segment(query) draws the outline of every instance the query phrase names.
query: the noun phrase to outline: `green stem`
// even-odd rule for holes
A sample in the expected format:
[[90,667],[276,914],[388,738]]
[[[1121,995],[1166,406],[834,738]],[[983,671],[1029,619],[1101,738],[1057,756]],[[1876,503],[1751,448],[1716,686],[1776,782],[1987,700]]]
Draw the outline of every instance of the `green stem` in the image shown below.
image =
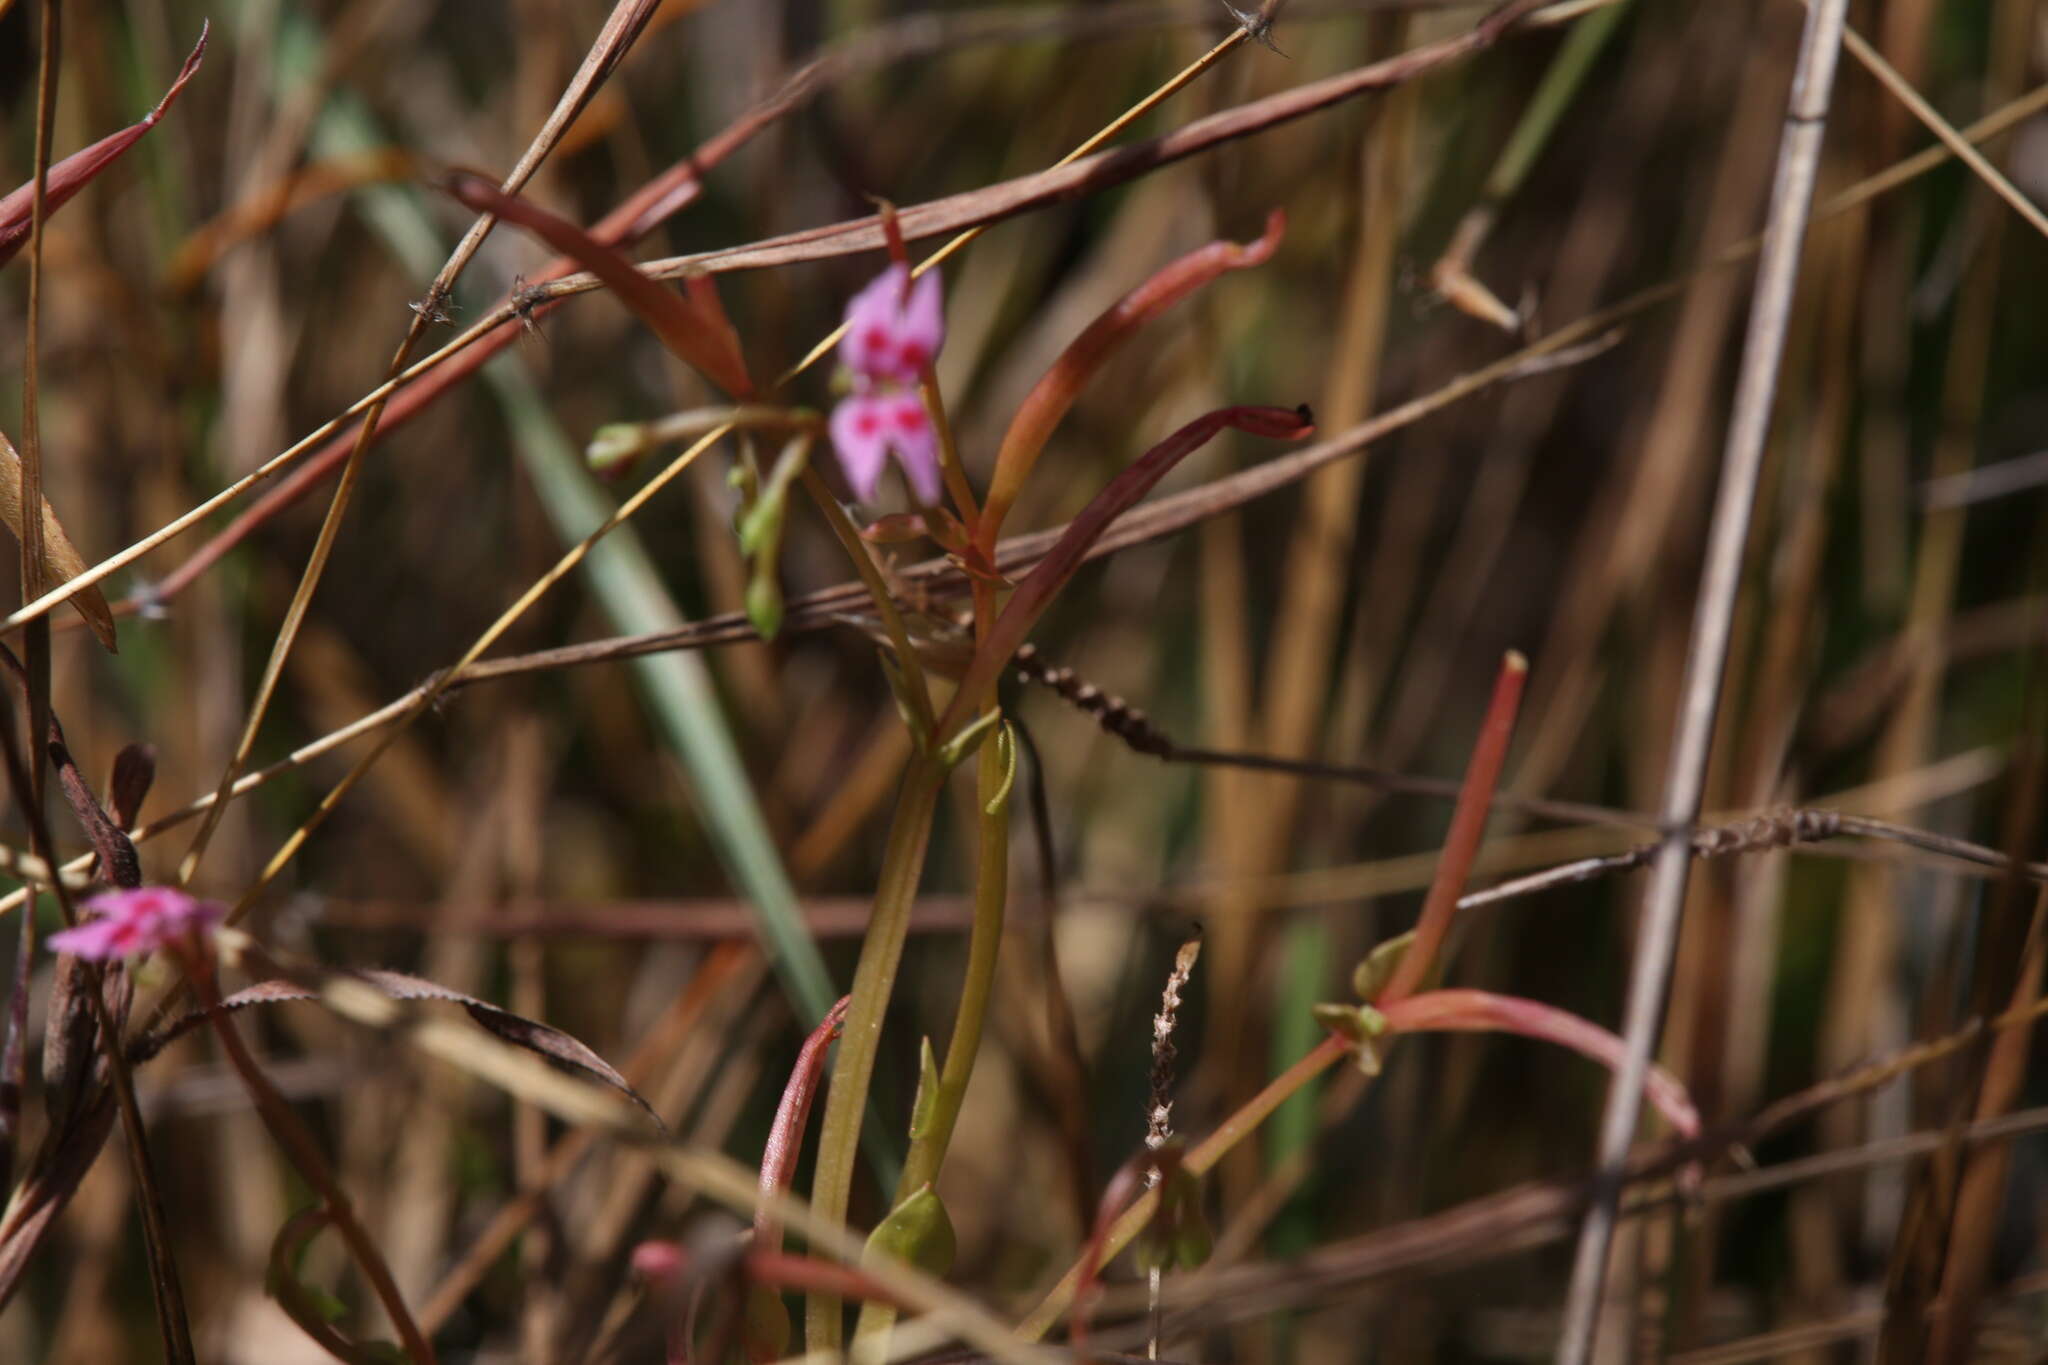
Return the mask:
[[[1008,881],[1009,845],[1008,794],[1014,772],[1003,751],[1007,746],[993,739],[981,745],[977,775],[977,799],[981,812],[974,912],[967,967],[946,1058],[921,1131],[912,1142],[892,1205],[900,1204],[921,1187],[936,1183],[966,1096],[986,1021],[1004,924]],[[894,1305],[872,1298],[864,1303],[854,1337],[857,1343],[887,1332],[897,1316]]]
[[905,684],[908,705],[912,708],[915,734],[921,747],[935,739],[933,709],[921,661],[912,644],[895,601],[852,521],[814,470],[805,466],[801,479],[867,588],[892,643]]
[[[915,756],[905,777],[885,848],[873,912],[856,969],[844,1029],[827,1096],[811,1199],[813,1212],[828,1222],[845,1223],[861,1126],[884,1018],[901,956],[946,768],[938,757],[928,752]],[[806,1302],[806,1347],[811,1351],[837,1351],[844,1335],[841,1299],[835,1295],[813,1293]]]

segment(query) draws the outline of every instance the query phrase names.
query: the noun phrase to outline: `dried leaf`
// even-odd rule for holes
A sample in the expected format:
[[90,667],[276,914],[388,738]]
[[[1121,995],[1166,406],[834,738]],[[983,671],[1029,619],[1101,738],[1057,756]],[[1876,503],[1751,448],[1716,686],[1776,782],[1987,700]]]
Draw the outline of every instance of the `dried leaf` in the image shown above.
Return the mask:
[[[53,586],[79,576],[89,566],[66,534],[47,498],[41,500],[45,558]],[[23,533],[22,465],[17,450],[4,433],[0,433],[0,518],[18,539]],[[117,651],[114,617],[100,588],[95,584],[72,595],[68,600],[108,652]]]
[[[500,1039],[588,1074],[617,1090],[654,1117],[651,1106],[616,1069],[584,1044],[562,1031],[511,1012],[476,997],[409,974],[377,969],[338,973],[361,982],[396,1000],[438,1000],[460,1004],[478,1024]],[[298,981],[276,978],[251,985],[224,998],[217,1009],[228,1014],[259,1005],[319,999],[319,990]],[[203,1009],[186,1014],[130,1045],[130,1062],[139,1064],[153,1058],[170,1042],[206,1022],[212,1012]]]
[[[51,738],[47,747],[63,793],[97,854],[100,870],[117,888],[134,889],[142,885],[142,872],[138,853],[126,830],[102,808],[61,738]],[[50,726],[54,734],[61,735],[53,714]]]
[[[9,1301],[42,1239],[96,1160],[111,1131],[116,1112],[113,1090],[106,1082],[106,1052],[100,1045],[90,998],[86,993],[94,976],[90,966],[69,955],[58,956],[48,1006],[43,1062],[45,1110],[49,1121],[34,1160],[0,1218],[0,1309]],[[132,980],[117,964],[102,973],[109,1014],[116,1031],[125,1026],[133,996]]]
[[137,824],[141,807],[153,783],[156,771],[156,757],[154,747],[144,744],[129,744],[117,752],[109,785],[109,803],[114,819],[124,829],[133,829]]

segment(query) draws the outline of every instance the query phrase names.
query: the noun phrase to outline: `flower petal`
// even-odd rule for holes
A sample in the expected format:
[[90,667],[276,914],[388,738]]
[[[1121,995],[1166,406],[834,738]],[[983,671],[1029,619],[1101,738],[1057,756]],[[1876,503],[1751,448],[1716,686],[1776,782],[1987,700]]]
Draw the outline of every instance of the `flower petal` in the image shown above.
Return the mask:
[[104,918],[88,920],[78,925],[52,934],[47,941],[54,952],[90,959],[104,960],[123,955],[127,952],[122,922]]
[[920,399],[914,395],[901,395],[883,401],[887,404],[889,441],[918,501],[928,506],[938,504],[943,495],[937,435]]
[[855,395],[842,400],[833,410],[829,426],[834,449],[847,482],[859,501],[872,501],[878,487],[890,440],[890,400],[864,395]]
[[915,384],[925,367],[937,354],[944,337],[943,288],[937,271],[929,271],[911,284],[906,266],[892,265],[849,300],[845,313],[846,331],[840,345],[840,361],[860,380]]
[[102,959],[156,951],[195,933],[204,933],[225,916],[224,906],[199,900],[176,888],[147,886],[100,894],[81,907],[91,917],[75,927],[51,935],[50,944],[55,951]]
[[897,359],[904,369],[903,377],[906,382],[915,382],[926,365],[937,357],[944,338],[944,324],[942,286],[938,270],[934,269],[919,277],[911,287],[910,298],[900,314],[897,341]]
[[839,350],[843,364],[859,377],[895,377],[897,370],[891,358],[900,345],[901,321],[900,301],[907,273],[905,266],[892,265],[849,300],[845,312],[846,331]]

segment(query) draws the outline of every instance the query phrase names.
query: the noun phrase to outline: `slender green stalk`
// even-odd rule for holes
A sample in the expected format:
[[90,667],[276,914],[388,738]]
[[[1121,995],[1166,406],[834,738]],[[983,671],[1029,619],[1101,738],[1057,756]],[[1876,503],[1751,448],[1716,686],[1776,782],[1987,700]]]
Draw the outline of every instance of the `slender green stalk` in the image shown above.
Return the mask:
[[[826,1101],[811,1199],[813,1213],[832,1224],[845,1223],[861,1126],[883,1023],[907,932],[946,767],[936,753],[919,752],[906,773],[885,848],[873,912],[854,978],[845,1026]],[[806,1302],[806,1346],[809,1351],[837,1351],[844,1337],[841,1299],[831,1294],[812,1294]]]
[[932,704],[921,661],[908,636],[907,629],[893,597],[856,528],[820,476],[807,466],[801,475],[803,484],[838,539],[867,589],[889,635],[905,685],[906,701],[912,710],[918,743],[925,746],[934,738],[934,720]]
[[982,810],[976,878],[975,905],[967,967],[953,1032],[924,1133],[911,1147],[897,1192],[898,1201],[937,1178],[965,1098],[990,1004],[1006,909],[1009,847],[1008,790],[1013,773],[1000,743],[984,743],[979,754],[977,798]]
[[[974,910],[967,967],[945,1062],[924,1117],[924,1125],[911,1144],[893,1203],[900,1204],[919,1188],[937,1181],[968,1089],[988,1013],[1005,919],[1009,854],[1009,796],[1014,774],[1014,748],[990,741],[980,748],[976,795],[981,812]],[[863,1304],[855,1335],[856,1343],[887,1333],[896,1318],[895,1306],[871,1298]]]

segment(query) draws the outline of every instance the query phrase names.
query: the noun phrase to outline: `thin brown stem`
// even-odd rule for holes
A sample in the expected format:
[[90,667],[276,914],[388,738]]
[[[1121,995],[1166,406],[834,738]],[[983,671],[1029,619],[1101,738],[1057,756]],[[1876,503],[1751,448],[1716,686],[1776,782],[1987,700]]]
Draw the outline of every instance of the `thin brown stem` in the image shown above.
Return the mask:
[[290,1161],[323,1201],[323,1208],[373,1288],[412,1359],[420,1365],[432,1365],[436,1356],[406,1305],[380,1249],[360,1223],[345,1192],[340,1187],[312,1135],[256,1064],[221,1000],[210,953],[195,944],[182,953],[187,974],[230,1061],[241,1078],[261,1118]]

